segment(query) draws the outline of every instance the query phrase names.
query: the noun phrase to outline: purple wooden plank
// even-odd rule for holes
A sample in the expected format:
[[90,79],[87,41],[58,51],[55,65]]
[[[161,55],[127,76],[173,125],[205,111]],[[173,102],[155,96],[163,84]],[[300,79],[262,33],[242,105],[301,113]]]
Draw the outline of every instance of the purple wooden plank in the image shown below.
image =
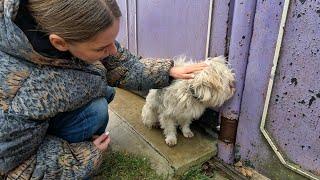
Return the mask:
[[220,140],[218,140],[218,146],[217,144],[218,150],[218,155],[217,153],[218,158],[222,160],[224,162],[228,164],[233,164],[234,162],[234,144],[230,143],[226,143]]
[[189,57],[197,59],[204,59],[206,49],[207,28],[209,9],[209,0],[196,1],[192,0],[154,0],[152,1],[137,1],[138,45],[138,49],[139,55],[150,57],[166,57],[168,58],[183,54]]
[[[254,28],[246,73],[245,83],[241,105],[241,113],[239,119],[239,124],[237,133],[236,150],[236,158],[242,160],[246,165],[254,167],[257,170],[272,179],[305,179],[305,178],[284,167],[280,162],[264,138],[259,130],[260,123],[262,115],[265,98],[269,80],[269,75],[271,70],[278,30],[279,30],[279,24],[283,6],[283,1],[269,1],[259,0],[257,3],[254,24]],[[300,1],[295,1],[300,5]]]
[[[137,16],[137,1],[135,0],[127,0],[128,6],[128,34],[129,38],[128,42],[128,46],[131,53],[138,54],[137,47],[137,18],[136,20]],[[145,2],[144,0],[143,2]]]
[[[232,66],[236,75],[236,89],[235,96],[228,102],[224,106],[221,112],[222,116],[232,120],[238,120],[239,116],[242,93],[243,89],[249,49],[251,39],[253,22],[255,10],[256,2],[255,0],[245,1],[241,0],[239,1],[235,1],[231,34],[229,53],[229,61]],[[225,146],[228,148],[219,148],[218,157],[225,161],[227,163],[233,163],[234,160],[233,155],[233,145],[223,145],[220,142],[219,146]],[[226,159],[223,157],[227,157]]]
[[303,4],[298,1],[292,1],[288,15],[287,24],[285,28],[286,32],[282,44],[280,58],[278,64],[272,93],[269,106],[268,115],[266,120],[267,130],[277,143],[282,152],[287,156],[288,160],[298,164],[302,168],[320,176],[320,84],[314,82],[319,82],[320,76],[319,72],[320,68],[320,34],[319,27],[320,23],[319,2],[306,1]]
[[119,33],[117,37],[117,41],[120,42],[121,45],[127,48],[128,48],[128,35],[127,18],[127,0],[117,0],[117,2],[120,8],[122,15],[122,17],[120,19],[120,29]]
[[231,38],[230,42],[229,55],[229,61],[232,66],[236,75],[236,91],[235,95],[224,107],[222,112],[224,117],[237,120],[239,116],[240,105],[243,88],[247,63],[248,55],[251,39],[252,33],[252,29],[254,16],[256,3],[255,0],[248,1],[244,1],[236,1],[235,4],[234,17],[232,25]]
[[226,40],[228,24],[228,17],[230,0],[215,0],[213,4],[211,31],[210,43],[209,54],[210,57],[214,57],[225,54],[226,46]]

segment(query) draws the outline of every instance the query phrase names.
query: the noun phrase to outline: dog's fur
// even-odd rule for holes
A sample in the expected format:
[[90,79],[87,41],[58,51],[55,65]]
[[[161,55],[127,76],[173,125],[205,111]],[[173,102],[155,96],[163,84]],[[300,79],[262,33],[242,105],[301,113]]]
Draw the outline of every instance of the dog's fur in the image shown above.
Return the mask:
[[[146,99],[146,103],[142,110],[142,119],[145,126],[150,127],[156,126],[157,122],[160,122],[161,128],[164,129],[165,141],[170,147],[177,143],[176,130],[177,126],[179,125],[184,137],[190,138],[193,137],[193,133],[189,127],[193,119],[198,119],[203,113],[206,108],[211,107],[219,107],[235,93],[234,84],[235,78],[224,57],[222,56],[213,58],[209,58],[205,61],[209,66],[197,73],[193,79],[185,80],[176,80],[168,87],[161,89],[151,89]],[[175,66],[185,66],[192,63],[185,62],[185,58],[181,58],[175,62]]]

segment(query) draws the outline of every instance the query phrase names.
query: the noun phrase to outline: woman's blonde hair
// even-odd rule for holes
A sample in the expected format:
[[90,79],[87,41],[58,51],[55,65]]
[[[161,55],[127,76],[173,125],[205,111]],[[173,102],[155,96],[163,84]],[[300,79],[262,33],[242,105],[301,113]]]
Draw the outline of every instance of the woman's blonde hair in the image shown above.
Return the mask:
[[41,30],[49,34],[53,33],[63,38],[68,42],[81,42],[86,41],[94,37],[98,33],[102,31],[111,26],[115,19],[121,16],[121,12],[118,5],[115,0],[29,0],[28,8],[38,24]]

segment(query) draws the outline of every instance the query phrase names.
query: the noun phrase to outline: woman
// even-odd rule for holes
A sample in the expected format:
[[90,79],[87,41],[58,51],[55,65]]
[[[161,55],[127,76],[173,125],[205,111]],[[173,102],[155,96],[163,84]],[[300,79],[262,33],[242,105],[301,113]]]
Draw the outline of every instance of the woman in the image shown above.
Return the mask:
[[121,13],[115,0],[4,0],[0,0],[0,144],[0,174],[10,179],[22,178],[67,179],[79,179],[89,177],[99,165],[102,158],[101,153],[107,149],[110,139],[104,132],[108,122],[107,108],[114,95],[114,90],[110,85],[132,90],[145,90],[153,88],[161,88],[169,85],[171,78],[192,78],[192,73],[205,68],[204,63],[182,68],[174,67],[172,60],[150,59],[142,59],[135,56],[119,45],[115,40],[119,30],[119,20]]

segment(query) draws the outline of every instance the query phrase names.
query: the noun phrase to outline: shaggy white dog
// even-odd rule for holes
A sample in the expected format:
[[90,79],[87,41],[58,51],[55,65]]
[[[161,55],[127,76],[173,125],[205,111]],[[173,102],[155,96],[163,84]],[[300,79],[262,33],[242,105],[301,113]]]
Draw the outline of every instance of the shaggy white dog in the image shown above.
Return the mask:
[[[235,93],[234,84],[235,78],[224,57],[222,56],[213,58],[209,58],[204,62],[210,65],[203,70],[195,74],[194,79],[184,80],[176,80],[168,87],[161,89],[151,89],[146,99],[146,103],[142,110],[142,120],[145,126],[150,128],[156,126],[157,122],[160,122],[161,128],[164,129],[165,141],[170,147],[177,144],[176,129],[179,125],[184,137],[190,138],[193,137],[193,133],[189,127],[193,119],[198,119],[203,113],[206,108],[211,107],[219,107]],[[185,58],[181,58],[175,62],[175,66],[184,66],[192,63],[185,62]]]

